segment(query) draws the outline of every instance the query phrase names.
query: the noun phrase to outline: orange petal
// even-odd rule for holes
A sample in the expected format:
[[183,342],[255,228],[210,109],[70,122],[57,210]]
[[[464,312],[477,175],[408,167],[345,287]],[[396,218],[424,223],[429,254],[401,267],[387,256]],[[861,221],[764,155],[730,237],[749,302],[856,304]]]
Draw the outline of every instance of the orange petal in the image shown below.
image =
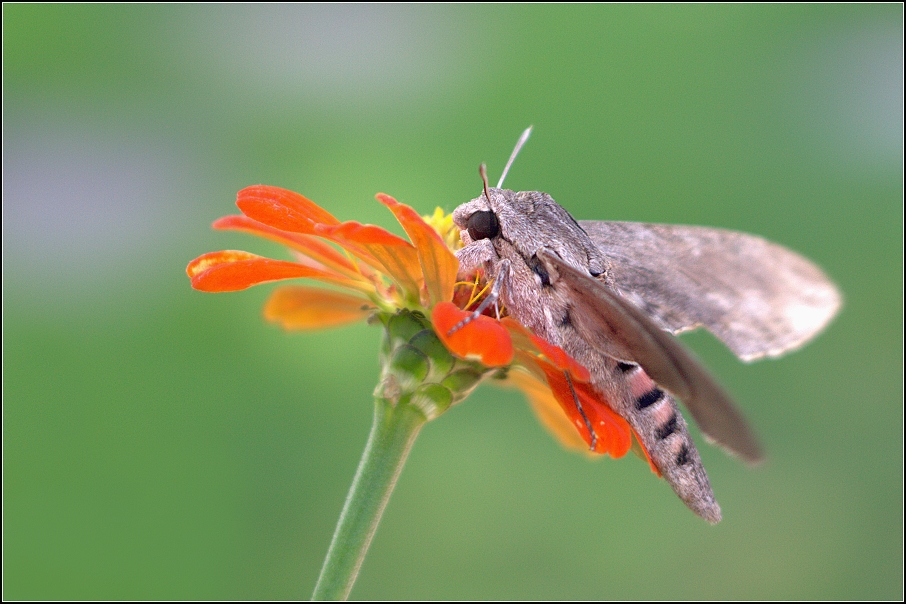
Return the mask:
[[559,369],[568,371],[573,378],[581,382],[587,382],[591,379],[588,370],[568,355],[560,348],[533,334],[525,327],[510,317],[506,317],[501,320],[501,324],[508,330],[517,348],[531,351],[535,350],[544,356]]
[[364,245],[380,245],[392,247],[401,247],[414,248],[411,243],[400,237],[391,233],[380,227],[373,225],[360,223],[356,221],[346,221],[335,225],[320,226],[317,230],[319,234],[324,234]]
[[411,243],[379,227],[372,225],[364,225],[355,221],[347,221],[334,226],[318,225],[316,232],[335,241],[379,270],[382,270],[406,291],[417,294],[420,288],[421,274],[417,251]]
[[190,262],[186,271],[192,282],[192,287],[200,291],[217,292],[238,291],[264,282],[305,277],[318,279],[337,284],[356,287],[361,284],[334,273],[305,266],[293,262],[270,259],[241,251],[226,250],[204,254]]
[[615,458],[623,457],[631,447],[631,429],[626,421],[612,410],[603,397],[588,384],[571,380],[567,381],[565,371],[546,361],[538,360],[538,363],[544,371],[552,392],[573,425],[586,443],[590,446],[592,441],[590,431],[577,407],[575,398],[578,398],[584,412],[594,430],[597,440],[594,451],[601,454],[608,453]]
[[542,424],[567,448],[588,452],[589,446],[583,439],[563,411],[547,383],[519,369],[510,371],[504,383],[514,386],[525,394],[533,410]]
[[511,317],[507,316],[500,320],[501,325],[507,329],[515,346],[519,349],[528,351],[535,355],[540,352],[534,345],[531,339],[533,335],[527,328]]
[[459,266],[457,258],[436,231],[423,220],[421,216],[410,207],[385,194],[379,193],[376,198],[391,210],[404,229],[417,250],[431,305],[444,301],[448,301],[452,298],[454,285]]
[[472,313],[459,310],[452,302],[442,302],[434,306],[431,319],[438,336],[449,350],[460,357],[479,361],[483,364],[490,367],[503,366],[509,364],[513,357],[512,343],[506,330],[496,321],[483,315],[449,335],[449,331]]
[[298,193],[277,187],[262,185],[254,185],[241,190],[237,195],[237,205],[245,215],[257,221],[281,230],[309,234],[313,234],[313,225],[318,224],[338,224],[338,220],[325,210]]
[[549,343],[545,340],[535,335],[531,335],[531,340],[545,356],[550,361],[559,369],[567,371],[575,378],[581,382],[588,382],[590,379],[590,375],[587,369],[569,356],[560,348]]
[[220,230],[236,230],[263,237],[287,246],[331,268],[353,277],[361,273],[360,269],[351,262],[349,258],[318,237],[285,231],[271,227],[242,215],[232,215],[220,218],[213,223],[213,228]]
[[364,319],[372,312],[373,306],[366,300],[359,296],[313,287],[295,286],[277,288],[271,295],[264,308],[264,315],[267,320],[281,324],[285,329],[298,330],[327,328],[346,324]]

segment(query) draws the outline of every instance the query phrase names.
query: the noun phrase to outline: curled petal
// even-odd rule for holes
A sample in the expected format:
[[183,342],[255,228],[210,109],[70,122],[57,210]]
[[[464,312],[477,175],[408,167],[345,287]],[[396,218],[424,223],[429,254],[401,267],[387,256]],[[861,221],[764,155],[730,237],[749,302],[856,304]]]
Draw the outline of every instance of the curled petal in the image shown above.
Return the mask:
[[350,287],[359,287],[361,282],[353,281],[335,273],[304,266],[293,262],[270,259],[246,252],[233,250],[226,250],[202,255],[188,264],[186,271],[191,280],[193,288],[201,291],[214,292],[238,291],[261,283],[285,279],[309,277]]
[[501,325],[508,331],[515,346],[518,349],[526,351],[536,355],[540,352],[534,345],[531,339],[533,334],[528,329],[511,317],[507,316],[500,320]]
[[532,408],[539,420],[558,440],[562,445],[570,449],[579,450],[587,453],[589,448],[567,416],[554,396],[548,384],[542,379],[540,380],[531,374],[518,370],[514,370],[509,372],[505,383],[516,387],[525,394]]
[[237,195],[237,205],[245,215],[257,221],[281,230],[300,233],[313,234],[315,224],[336,224],[340,222],[328,212],[298,193],[277,187],[262,185],[254,185],[241,190]]
[[439,338],[450,351],[463,358],[477,360],[489,367],[503,366],[509,364],[513,357],[513,349],[512,342],[507,332],[497,321],[482,315],[451,334],[450,330],[471,314],[461,310],[450,302],[442,302],[434,306],[431,319]]
[[[504,384],[513,386],[524,393],[539,420],[564,447],[590,454],[589,447],[590,443],[585,441],[563,410],[545,379],[540,379],[533,374],[522,369],[529,369],[520,367],[508,373]],[[653,473],[660,477],[661,473],[653,463],[647,451],[633,431],[631,449],[641,459],[646,460]]]
[[560,348],[549,343],[546,340],[531,334],[531,340],[539,350],[543,353],[545,357],[559,369],[569,372],[571,376],[581,382],[586,382],[590,381],[590,374],[587,369],[569,356]]
[[264,315],[267,320],[281,324],[285,329],[294,330],[319,329],[343,325],[365,319],[373,310],[373,306],[366,300],[358,296],[319,288],[302,286],[288,286],[276,289],[271,295],[264,308]]
[[429,306],[451,299],[459,265],[456,257],[447,246],[441,236],[430,226],[411,207],[400,203],[390,196],[381,193],[377,195],[377,199],[391,210],[406,232],[418,251],[418,256],[429,297]]
[[627,422],[613,411],[601,395],[595,392],[589,384],[567,379],[567,372],[546,361],[538,360],[538,364],[543,368],[552,392],[569,419],[585,442],[590,446],[592,441],[591,434],[576,404],[577,397],[597,437],[594,453],[608,453],[615,458],[623,457],[630,449],[632,442],[632,432]]
[[412,244],[398,236],[393,234],[378,226],[360,223],[356,221],[346,221],[335,225],[326,225],[318,227],[318,233],[364,245],[381,245],[391,247],[402,247],[413,248]]
[[501,320],[501,324],[509,331],[517,347],[526,350],[534,350],[541,354],[557,368],[569,372],[574,379],[580,382],[587,382],[591,379],[588,370],[568,355],[560,348],[533,334],[526,328],[511,318],[507,317]]
[[285,231],[274,228],[242,215],[233,215],[220,218],[213,223],[213,228],[220,230],[236,230],[263,237],[287,246],[329,267],[352,277],[361,274],[361,270],[346,256],[318,237]]
[[316,226],[316,232],[335,241],[379,270],[383,271],[405,290],[412,293],[418,293],[422,279],[417,250],[411,243],[379,227],[372,225],[366,225],[353,221],[348,221],[332,226],[322,225]]

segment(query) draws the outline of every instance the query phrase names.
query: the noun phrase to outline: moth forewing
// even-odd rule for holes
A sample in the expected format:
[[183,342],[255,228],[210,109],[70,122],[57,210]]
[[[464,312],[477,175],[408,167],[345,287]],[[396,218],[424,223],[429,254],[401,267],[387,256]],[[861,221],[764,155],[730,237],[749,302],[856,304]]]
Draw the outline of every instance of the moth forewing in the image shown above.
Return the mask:
[[842,301],[839,290],[816,265],[793,251],[754,235],[722,229],[696,226],[597,221],[579,221],[580,225],[600,252],[611,260],[610,284],[662,328],[677,333],[700,326],[708,329],[740,358],[747,361],[780,355],[802,345],[821,331],[837,312]]
[[760,461],[763,455],[756,438],[728,395],[684,346],[657,325],[637,308],[589,275],[567,264],[547,250],[542,250],[538,255],[555,267],[559,276],[570,289],[574,303],[573,321],[583,340],[604,355],[640,365],[652,380],[682,401],[695,419],[703,433],[732,452],[753,463]]
[[671,393],[684,402],[706,435],[752,463],[762,458],[760,446],[730,397],[671,333],[704,325],[744,359],[779,354],[815,335],[831,318],[839,306],[839,293],[821,271],[799,255],[755,236],[715,229],[620,223],[577,222],[546,193],[493,189],[454,210],[453,220],[461,229],[465,247],[457,252],[463,275],[482,267],[489,278],[504,279],[499,294],[510,314],[540,337],[560,347],[590,371],[592,385],[631,426],[673,490],[693,511],[711,522],[719,522],[721,514],[700,459]]

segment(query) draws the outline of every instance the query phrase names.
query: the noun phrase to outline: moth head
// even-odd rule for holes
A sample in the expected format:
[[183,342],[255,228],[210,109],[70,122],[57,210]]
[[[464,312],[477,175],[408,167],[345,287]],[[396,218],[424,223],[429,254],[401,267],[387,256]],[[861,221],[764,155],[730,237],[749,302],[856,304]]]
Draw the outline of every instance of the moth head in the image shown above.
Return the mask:
[[513,191],[487,187],[482,195],[456,208],[452,215],[454,223],[461,229],[461,237],[465,245],[478,241],[486,239],[493,241],[503,234],[503,224],[501,220],[501,210],[505,215],[506,197],[513,195]]
[[497,236],[500,232],[500,225],[495,213],[490,210],[480,210],[473,213],[466,221],[466,229],[472,241],[484,239],[491,239]]
[[566,262],[595,276],[605,272],[605,262],[600,253],[574,218],[546,193],[534,191],[518,192],[506,189],[487,188],[480,196],[456,208],[453,213],[453,220],[461,230],[461,239],[466,246],[484,240],[489,240],[499,258],[510,258],[512,262],[520,259],[530,266],[538,261],[533,259],[541,248],[552,250]]

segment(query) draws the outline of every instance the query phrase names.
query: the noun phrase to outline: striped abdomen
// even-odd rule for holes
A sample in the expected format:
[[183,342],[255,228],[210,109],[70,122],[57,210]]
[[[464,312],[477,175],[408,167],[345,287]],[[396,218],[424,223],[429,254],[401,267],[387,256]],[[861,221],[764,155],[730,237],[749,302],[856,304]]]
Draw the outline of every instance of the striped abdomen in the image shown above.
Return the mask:
[[604,376],[597,373],[593,377],[593,384],[607,395],[618,413],[626,419],[635,431],[654,463],[679,497],[697,514],[713,524],[721,520],[721,512],[698,453],[688,431],[687,424],[677,408],[675,399],[656,385],[639,365],[611,361],[602,366]]

